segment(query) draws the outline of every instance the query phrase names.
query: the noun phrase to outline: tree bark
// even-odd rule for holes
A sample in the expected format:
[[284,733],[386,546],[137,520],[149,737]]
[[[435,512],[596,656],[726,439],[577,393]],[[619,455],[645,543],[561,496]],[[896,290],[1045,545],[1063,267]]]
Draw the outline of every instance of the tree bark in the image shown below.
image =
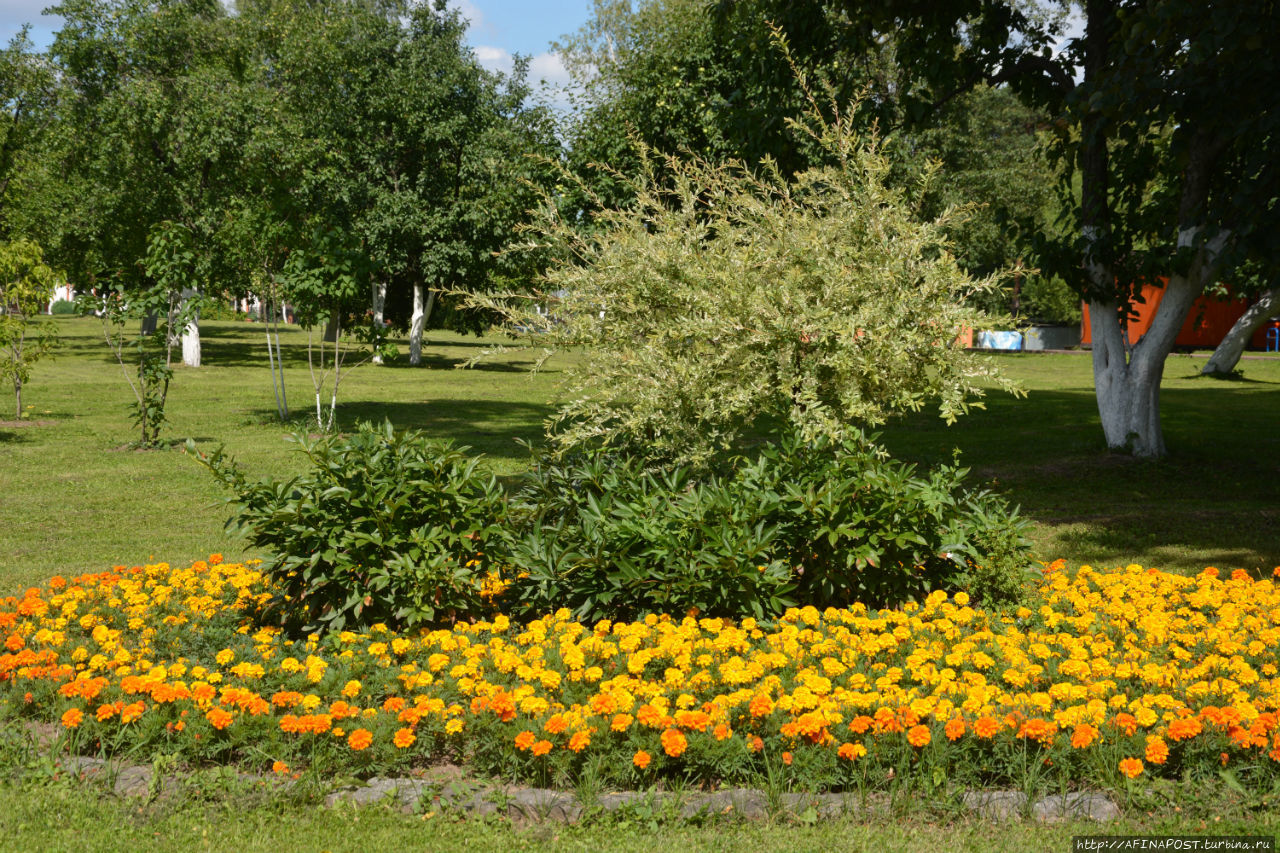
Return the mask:
[[432,311],[436,297],[436,291],[432,291],[428,294],[424,305],[424,286],[420,283],[414,285],[413,298],[413,312],[410,331],[410,364],[416,366],[421,363],[422,337],[424,329]]
[[[199,311],[193,313],[192,317],[183,329],[181,339],[184,364],[191,367],[201,367],[201,345],[199,325]],[[196,295],[197,291],[188,289],[183,292],[183,302]]]
[[1202,370],[1202,375],[1225,377],[1231,375],[1238,363],[1244,349],[1255,332],[1272,317],[1280,315],[1280,285],[1263,293],[1260,297],[1235,323],[1217,347]]
[[[372,291],[371,296],[373,320],[377,328],[381,330],[384,322],[385,304],[387,286],[385,281],[375,281],[372,285]],[[380,365],[384,363],[381,354],[375,352],[371,360],[373,364]]]
[[341,319],[338,311],[334,309],[331,313],[326,325],[322,339],[323,342],[333,343],[337,342],[341,323]]

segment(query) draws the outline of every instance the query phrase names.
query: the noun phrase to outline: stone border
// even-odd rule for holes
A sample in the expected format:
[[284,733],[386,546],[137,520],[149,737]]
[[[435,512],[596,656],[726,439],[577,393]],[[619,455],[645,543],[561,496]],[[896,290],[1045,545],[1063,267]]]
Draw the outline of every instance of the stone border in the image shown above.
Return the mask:
[[[340,788],[326,795],[326,808],[388,804],[407,812],[451,811],[477,817],[498,816],[520,822],[575,823],[594,808],[609,814],[631,807],[645,807],[688,820],[715,815],[762,821],[778,813],[816,819],[831,819],[846,815],[869,815],[871,810],[858,804],[853,794],[781,793],[772,808],[767,793],[759,789],[732,788],[711,792],[612,792],[599,795],[592,804],[584,804],[574,793],[550,789],[502,785],[467,779],[436,780],[402,777],[375,777],[362,784]],[[1073,819],[1106,822],[1121,818],[1119,806],[1105,793],[1087,791],[1045,796],[1033,802],[1022,792],[1007,790],[965,792],[961,806],[969,815],[994,821],[1018,820],[1026,816],[1043,823]],[[117,797],[144,797],[175,792],[188,774],[166,774],[157,779],[151,766],[118,764],[97,758],[68,756],[55,759],[55,765],[83,780],[106,780]],[[291,788],[295,781],[287,777],[235,772],[236,780],[279,790]]]

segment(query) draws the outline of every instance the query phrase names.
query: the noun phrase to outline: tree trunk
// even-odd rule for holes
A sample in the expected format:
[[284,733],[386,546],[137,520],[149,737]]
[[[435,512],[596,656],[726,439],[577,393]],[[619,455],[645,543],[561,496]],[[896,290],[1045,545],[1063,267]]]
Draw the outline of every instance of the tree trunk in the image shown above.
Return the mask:
[[338,339],[340,324],[340,316],[338,311],[334,309],[331,313],[326,325],[323,336],[323,342],[336,343]]
[[[184,328],[181,337],[183,357],[183,364],[192,367],[201,367],[201,346],[199,324],[199,311],[193,313],[191,318]],[[183,302],[197,295],[197,291],[189,289],[183,291]]]
[[1222,377],[1230,376],[1238,363],[1244,349],[1255,332],[1272,317],[1280,315],[1280,285],[1263,293],[1260,297],[1235,323],[1217,347],[1202,370],[1202,375]]
[[414,285],[413,298],[413,312],[410,331],[410,364],[416,366],[421,363],[422,335],[433,308],[437,293],[433,290],[427,296],[424,305],[424,286],[419,283]]
[[13,380],[16,403],[16,409],[15,420],[21,420],[23,411],[22,408],[22,379],[15,373]]
[[[371,296],[373,319],[375,326],[381,334],[384,321],[385,302],[387,286],[385,281],[377,281],[372,284],[372,292]],[[383,361],[381,354],[375,352],[371,360],[373,364],[382,365]]]

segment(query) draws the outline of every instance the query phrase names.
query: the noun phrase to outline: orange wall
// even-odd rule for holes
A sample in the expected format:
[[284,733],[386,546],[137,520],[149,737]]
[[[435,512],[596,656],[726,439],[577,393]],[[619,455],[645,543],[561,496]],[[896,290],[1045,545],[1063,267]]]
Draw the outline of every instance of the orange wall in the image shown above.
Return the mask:
[[[1250,303],[1242,298],[1227,301],[1201,296],[1195,302],[1175,341],[1176,347],[1215,348],[1241,315],[1246,311]],[[1136,342],[1149,328],[1165,292],[1163,288],[1147,284],[1142,292],[1145,303],[1133,305],[1138,316],[1130,321],[1130,340]],[[1085,302],[1083,310],[1082,344],[1091,344],[1091,328],[1089,307]],[[1250,348],[1261,349],[1265,348],[1266,324],[1251,337]]]

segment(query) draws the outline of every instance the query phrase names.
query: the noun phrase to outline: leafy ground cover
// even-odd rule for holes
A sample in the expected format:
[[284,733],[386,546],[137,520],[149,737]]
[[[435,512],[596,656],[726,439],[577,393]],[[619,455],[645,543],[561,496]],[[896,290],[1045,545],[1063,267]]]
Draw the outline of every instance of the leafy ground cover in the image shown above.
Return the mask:
[[[1106,455],[1098,422],[1087,355],[1025,355],[1003,357],[1005,368],[1029,390],[1027,400],[991,395],[985,411],[976,411],[949,428],[930,415],[897,419],[884,430],[885,442],[897,456],[926,463],[949,462],[956,447],[981,481],[993,480],[1031,519],[1037,555],[1099,565],[1136,563],[1189,572],[1208,565],[1268,570],[1280,561],[1280,357],[1244,361],[1245,379],[1226,383],[1195,377],[1200,359],[1174,356],[1166,372],[1163,409],[1171,456],[1156,463]],[[178,450],[143,452],[120,449],[135,437],[128,416],[129,392],[92,319],[60,317],[63,348],[56,358],[38,363],[24,395],[29,417],[19,425],[0,421],[0,588],[13,590],[51,577],[151,558],[184,562],[219,550],[238,556],[239,546],[221,530],[227,513],[205,473]],[[356,370],[345,380],[339,409],[340,424],[387,418],[399,428],[418,428],[483,452],[498,475],[522,471],[529,457],[515,439],[538,440],[559,378],[557,359],[536,377],[511,358],[472,370],[451,370],[486,343],[476,338],[434,333],[425,349],[426,370],[400,364]],[[168,407],[170,441],[193,438],[203,447],[222,442],[249,470],[284,477],[299,463],[276,420],[261,326],[242,322],[203,323],[205,368],[178,368]],[[305,333],[288,328],[282,336],[290,404],[303,424],[311,390],[306,370]]]

